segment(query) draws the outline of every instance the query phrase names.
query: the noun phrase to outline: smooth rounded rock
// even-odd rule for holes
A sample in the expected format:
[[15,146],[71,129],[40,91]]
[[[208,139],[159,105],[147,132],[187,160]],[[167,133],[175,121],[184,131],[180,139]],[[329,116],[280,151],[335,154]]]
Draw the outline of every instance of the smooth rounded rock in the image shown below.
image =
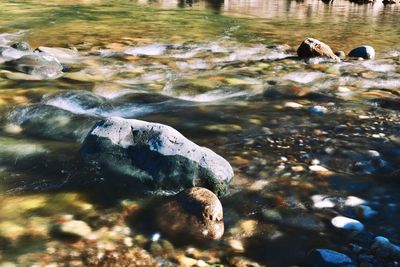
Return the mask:
[[331,222],[334,227],[346,230],[361,231],[364,229],[364,225],[360,222],[357,220],[342,216],[335,216],[331,221]]
[[72,49],[57,47],[48,47],[40,46],[34,51],[42,52],[47,54],[58,59],[61,63],[70,63],[76,61],[79,57],[80,56],[78,52]]
[[80,237],[80,238],[89,236],[92,232],[91,228],[87,224],[86,222],[77,220],[70,220],[72,221],[67,221],[60,224],[55,227],[55,230],[58,234],[66,236],[75,237]]
[[180,237],[178,238],[186,237],[190,240],[205,240],[209,239],[213,240],[221,238],[224,232],[223,209],[218,197],[208,189],[199,187],[194,187],[183,191],[169,200],[165,204],[164,202],[158,210],[157,208],[156,221],[157,226],[161,231],[162,233],[173,238]]
[[176,130],[166,125],[137,120],[114,117],[98,122],[87,136],[80,152],[84,160],[97,163],[105,171],[116,176],[127,178],[133,182],[141,184],[150,190],[162,194],[166,192],[178,192],[184,189],[199,186],[208,188],[216,194],[221,195],[227,192],[228,185],[233,177],[233,169],[227,161],[208,148],[198,146],[186,138]]
[[314,249],[309,253],[308,258],[310,266],[315,267],[354,267],[356,266],[351,259],[346,255],[332,250],[326,249]]
[[374,48],[370,46],[365,45],[363,46],[357,47],[351,50],[348,55],[350,57],[357,58],[370,59],[374,59],[375,57],[375,52]]
[[11,70],[20,72],[32,75],[38,77],[42,79],[52,79],[56,78],[62,74],[63,67],[58,60],[54,57],[46,55],[36,54],[32,54],[30,55],[26,55],[19,58],[15,60],[9,61],[6,64],[7,68]]

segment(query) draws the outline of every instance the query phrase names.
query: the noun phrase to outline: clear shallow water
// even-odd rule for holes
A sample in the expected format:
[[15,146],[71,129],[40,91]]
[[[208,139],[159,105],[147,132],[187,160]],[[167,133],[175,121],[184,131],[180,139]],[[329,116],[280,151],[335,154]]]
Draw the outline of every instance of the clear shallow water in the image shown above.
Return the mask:
[[[142,198],[133,197],[132,192],[82,163],[78,154],[80,143],[95,121],[103,117],[116,116],[159,122],[173,126],[194,142],[209,147],[227,159],[235,169],[235,175],[230,194],[222,199],[225,214],[226,232],[223,241],[209,246],[218,253],[221,262],[226,264],[234,255],[242,255],[255,261],[273,266],[302,265],[309,249],[321,246],[346,251],[349,235],[333,228],[329,220],[339,214],[359,219],[374,235],[384,235],[399,243],[399,212],[398,177],[395,173],[399,166],[399,52],[398,5],[384,6],[378,2],[373,5],[356,5],[342,0],[329,5],[316,1],[305,2],[267,1],[227,1],[222,5],[205,2],[186,3],[166,2],[139,3],[128,1],[74,1],[67,4],[62,1],[6,1],[0,5],[4,11],[0,15],[0,44],[7,45],[19,40],[28,41],[32,46],[75,47],[79,52],[79,57],[70,59],[66,73],[58,79],[33,81],[16,73],[2,71],[0,82],[1,133],[0,138],[0,249],[0,260],[21,262],[32,261],[26,254],[61,246],[49,237],[48,229],[62,214],[72,214],[77,218],[88,221],[95,230],[102,226],[125,225],[118,219],[108,219],[122,213],[121,202],[124,198],[141,203]],[[314,36],[330,44],[335,50],[342,49],[346,51],[357,45],[367,43],[377,48],[377,60],[334,63],[319,61],[308,63],[285,57],[294,55],[293,50],[281,45],[287,43],[295,48],[307,36]],[[144,220],[137,219],[131,227],[130,237],[144,236],[150,239],[153,229],[143,229]],[[370,217],[365,215],[362,207],[346,205],[348,197],[359,197],[377,213]],[[328,209],[318,209],[318,194],[335,204]],[[232,239],[244,245],[242,253],[232,248]],[[328,171],[316,172],[313,165],[325,167]]]

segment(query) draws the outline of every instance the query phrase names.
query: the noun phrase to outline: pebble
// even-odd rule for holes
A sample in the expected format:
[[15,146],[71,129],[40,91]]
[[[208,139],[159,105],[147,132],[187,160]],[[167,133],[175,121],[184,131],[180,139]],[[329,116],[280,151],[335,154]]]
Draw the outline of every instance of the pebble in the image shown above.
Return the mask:
[[83,238],[88,236],[92,233],[92,229],[90,227],[86,222],[77,220],[70,220],[72,221],[67,221],[60,224],[60,225],[56,226],[56,231],[60,234],[69,236],[74,237],[79,237]]
[[366,204],[366,201],[360,198],[353,196],[348,196],[345,201],[344,204],[346,206],[354,207],[357,206],[364,204]]
[[308,257],[309,258],[310,266],[315,267],[351,267],[356,266],[351,259],[346,255],[332,250],[326,249],[315,249],[310,252],[310,253]]
[[243,253],[245,251],[242,241],[241,241],[237,239],[232,239],[228,241],[229,246],[236,252]]
[[357,231],[361,231],[364,229],[364,225],[360,222],[357,220],[342,216],[335,216],[331,221],[331,222],[334,227],[346,230]]
[[261,267],[265,265],[258,264],[260,263],[254,262],[244,257],[241,257],[237,256],[232,258],[231,258],[229,262],[229,266],[236,267]]
[[304,167],[300,165],[296,165],[298,166],[293,166],[291,167],[292,171],[296,172],[300,172],[304,171]]
[[309,166],[309,169],[313,172],[330,172],[329,170],[322,166],[318,165],[313,165]]
[[361,205],[358,207],[361,211],[363,219],[364,218],[368,219],[378,214],[378,212],[374,210],[370,207],[366,205]]
[[374,150],[368,150],[367,153],[369,156],[374,157],[379,157],[380,155],[380,153],[378,151]]
[[316,208],[320,209],[325,208],[331,208],[335,207],[335,203],[333,202],[331,198],[325,195],[313,195],[311,198],[314,204],[313,206]]
[[325,107],[318,105],[311,107],[308,109],[310,113],[317,115],[322,115],[327,113],[328,111],[329,110]]
[[302,108],[303,106],[303,105],[296,102],[286,102],[284,105],[285,107],[297,109],[298,108]]
[[395,245],[390,242],[387,238],[380,236],[379,236],[375,238],[373,243],[371,247],[374,251],[377,256],[384,258],[392,258],[396,260],[400,260],[400,246]]

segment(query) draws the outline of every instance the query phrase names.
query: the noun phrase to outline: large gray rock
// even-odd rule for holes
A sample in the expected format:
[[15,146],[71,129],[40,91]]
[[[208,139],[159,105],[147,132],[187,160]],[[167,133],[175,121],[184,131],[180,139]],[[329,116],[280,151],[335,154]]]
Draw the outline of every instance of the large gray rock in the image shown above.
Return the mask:
[[374,59],[375,57],[375,52],[374,48],[370,46],[365,45],[363,46],[357,47],[351,50],[348,55],[350,57],[360,58],[367,59]]
[[316,39],[312,38],[306,38],[301,44],[298,49],[297,52],[298,56],[302,58],[323,57],[334,60],[340,62],[340,58],[334,54],[331,48],[326,44]]
[[308,257],[309,259],[310,266],[315,267],[354,267],[356,266],[351,259],[346,255],[332,250],[326,249],[315,249],[310,252],[310,253]]
[[11,70],[29,74],[42,79],[53,79],[59,77],[62,73],[63,68],[59,61],[54,57],[41,53],[25,55],[17,59],[10,61],[6,63],[7,68]]
[[176,193],[183,189],[198,186],[205,187],[219,195],[224,194],[233,176],[233,170],[229,163],[223,158],[207,148],[199,146],[187,139],[175,129],[166,125],[136,120],[131,120],[114,117],[99,122],[95,125],[86,138],[81,149],[81,156],[86,160],[97,163],[106,170],[117,175],[127,177],[139,182],[153,190],[166,190]]

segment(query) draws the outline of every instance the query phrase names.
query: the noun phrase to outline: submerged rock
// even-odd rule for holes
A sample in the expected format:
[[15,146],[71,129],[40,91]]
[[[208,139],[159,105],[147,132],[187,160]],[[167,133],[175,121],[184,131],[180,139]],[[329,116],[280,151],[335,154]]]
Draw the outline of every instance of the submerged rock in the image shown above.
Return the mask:
[[70,63],[74,61],[80,56],[78,52],[72,49],[56,47],[48,47],[40,46],[34,51],[42,52],[56,58],[62,63]]
[[171,127],[161,124],[135,120],[130,120],[114,117],[99,122],[95,125],[86,138],[81,150],[81,155],[85,160],[98,163],[107,171],[122,176],[130,178],[144,185],[152,190],[171,190],[177,192],[185,188],[200,186],[208,188],[219,195],[226,193],[228,185],[233,176],[233,170],[228,162],[208,148],[198,146]]
[[53,106],[40,104],[31,105],[17,108],[12,111],[9,116],[9,120],[22,128],[23,133],[35,136],[39,136],[56,140],[69,140],[82,141],[90,130],[93,124],[96,119],[88,116],[75,114],[69,111],[58,108]]
[[156,216],[156,223],[161,232],[170,237],[182,239],[182,237],[186,237],[190,240],[198,240],[217,239],[221,238],[224,232],[223,213],[222,205],[216,195],[206,188],[194,187],[183,191],[169,200],[157,209],[158,213]]
[[379,236],[374,239],[374,242],[371,247],[376,255],[382,258],[390,258],[396,260],[400,260],[400,246],[397,246],[391,243],[387,238],[380,236]]
[[24,56],[31,54],[31,52],[29,52],[17,49],[12,47],[4,46],[5,47],[0,47],[0,63],[2,63],[13,60],[18,59]]
[[302,58],[323,57],[335,60],[336,61],[340,62],[340,58],[334,54],[331,48],[326,44],[316,39],[312,38],[307,38],[302,42],[297,51],[298,56]]
[[105,105],[106,100],[102,97],[92,93],[92,92],[81,90],[72,90],[70,91],[64,91],[54,94],[48,95],[43,98],[42,103],[60,108],[78,114],[96,114],[101,112],[101,108]]
[[354,267],[356,266],[351,259],[346,255],[332,250],[326,249],[315,249],[310,252],[310,253],[308,257],[309,259],[310,266],[315,267]]
[[348,55],[350,57],[360,58],[367,59],[374,59],[375,57],[375,52],[374,48],[370,46],[365,45],[363,46],[357,47],[351,50]]
[[92,233],[92,229],[90,227],[86,222],[77,220],[69,220],[71,221],[67,221],[55,226],[54,230],[55,234],[74,238],[84,238],[88,236]]
[[31,49],[30,45],[26,42],[20,41],[22,42],[18,42],[11,45],[11,47],[21,51],[30,51]]
[[63,68],[59,61],[54,57],[42,54],[33,54],[29,55],[26,55],[14,60],[10,61],[6,63],[6,67],[11,70],[20,72],[32,75],[38,77],[42,79],[53,79],[59,77],[62,73]]

